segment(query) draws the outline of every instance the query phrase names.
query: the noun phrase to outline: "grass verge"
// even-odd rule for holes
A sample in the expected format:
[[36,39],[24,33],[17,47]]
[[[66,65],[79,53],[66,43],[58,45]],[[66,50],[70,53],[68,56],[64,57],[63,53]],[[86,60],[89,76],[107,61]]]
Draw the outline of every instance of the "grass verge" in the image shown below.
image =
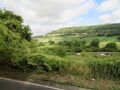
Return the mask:
[[119,81],[108,80],[104,80],[100,79],[96,80],[91,78],[89,79],[85,79],[78,76],[69,75],[61,73],[61,74],[54,72],[34,72],[24,73],[20,71],[14,69],[8,68],[0,68],[0,75],[1,77],[10,78],[18,80],[26,81],[35,83],[48,85],[57,87],[64,88],[66,90],[80,90],[81,86],[82,88],[86,88],[94,90],[120,90],[120,81],[118,80]]

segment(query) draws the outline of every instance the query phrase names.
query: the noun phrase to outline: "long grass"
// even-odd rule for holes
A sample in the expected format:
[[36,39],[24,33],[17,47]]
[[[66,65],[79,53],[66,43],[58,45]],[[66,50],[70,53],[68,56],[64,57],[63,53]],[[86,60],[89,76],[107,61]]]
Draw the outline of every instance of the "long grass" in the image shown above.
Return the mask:
[[[45,58],[40,61],[37,63],[39,66],[39,62],[42,67],[42,69],[47,71],[48,72],[53,72],[64,73],[70,75],[75,75],[79,76],[83,78],[92,79],[90,78],[99,79],[112,79],[116,80],[120,79],[120,56],[119,58],[120,53],[110,53],[110,55],[106,56],[101,56],[95,53],[90,53],[84,52],[82,53],[80,54],[82,55],[68,55],[65,57],[61,57],[54,55],[46,55],[45,53]],[[41,58],[37,57],[37,59],[34,60],[37,61],[35,60],[41,60]],[[32,58],[31,60],[32,62],[30,63],[32,63],[34,58]],[[35,57],[34,55],[35,59],[36,57],[36,55]],[[42,65],[41,63],[42,61]],[[39,70],[41,70],[40,68]]]

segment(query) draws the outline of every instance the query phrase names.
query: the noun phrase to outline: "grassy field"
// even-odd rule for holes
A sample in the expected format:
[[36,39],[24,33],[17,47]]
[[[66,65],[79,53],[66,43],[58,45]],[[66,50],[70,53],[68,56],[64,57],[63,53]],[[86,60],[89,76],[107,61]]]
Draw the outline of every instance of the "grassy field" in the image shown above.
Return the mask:
[[120,42],[117,41],[117,36],[107,37],[103,36],[99,36],[98,38],[98,36],[90,37],[85,37],[81,38],[80,36],[62,36],[64,37],[60,36],[49,36],[51,37],[44,36],[46,37],[38,38],[34,38],[34,39],[39,41],[40,42],[45,43],[45,44],[49,42],[49,40],[56,42],[54,43],[58,43],[58,42],[66,40],[67,41],[72,40],[72,41],[77,40],[81,41],[79,40],[83,41],[83,40],[87,42],[88,45],[93,39],[99,39],[100,41],[100,47],[104,47],[107,43],[112,42],[116,42],[116,43],[120,49]]
[[[34,64],[33,60],[38,61],[43,62],[43,68],[48,71],[40,70],[34,72],[30,72],[20,73],[22,72],[15,69],[6,68],[9,70],[5,70],[5,68],[0,68],[0,75],[4,77],[12,78],[36,83],[52,85],[50,84],[54,85],[53,86],[57,84],[57,87],[62,87],[66,89],[67,90],[69,90],[68,87],[72,86],[72,89],[70,90],[75,90],[76,86],[77,88],[81,87],[90,89],[95,90],[120,90],[120,80],[119,82],[120,76],[120,66],[120,52],[109,52],[107,55],[103,56],[99,53],[101,52],[86,52],[84,51],[79,54],[75,53],[69,53],[67,54],[63,57],[56,55],[57,54],[51,51],[59,47],[59,45],[55,44],[57,43],[62,40],[78,40],[82,38],[76,37],[75,36],[71,37],[68,36],[63,39],[62,37],[53,37],[47,38],[49,37],[37,38],[33,38],[37,40],[37,43],[36,40],[33,48],[32,53],[35,54],[30,61],[28,58],[28,63],[35,65]],[[120,45],[120,43],[116,41],[116,37],[86,37],[81,39],[83,40],[85,40],[88,44],[90,41],[88,40],[91,40],[95,38],[99,38],[101,42],[100,44],[100,48],[101,47],[105,46],[108,42],[116,42],[118,46]],[[47,42],[50,40],[54,40],[55,42],[56,43],[52,45],[51,45]],[[43,54],[45,57],[45,59],[42,59],[43,61],[39,58],[39,54]],[[45,45],[39,45],[39,44],[41,42]],[[34,56],[38,54],[38,57]]]
[[[110,36],[112,37],[104,36],[93,36],[81,37],[80,35],[60,36],[51,36],[45,36],[41,38],[33,38],[39,41],[37,42],[41,42],[45,44],[43,46],[39,46],[38,50],[43,51],[42,53],[48,54],[48,58],[50,54],[51,58],[52,61],[48,61],[48,63],[54,62],[54,66],[59,67],[60,71],[59,72],[58,70],[59,74],[50,73],[47,75],[51,77],[47,78],[43,73],[42,75],[46,81],[49,81],[57,83],[67,84],[80,87],[90,88],[94,90],[118,90],[120,89],[119,76],[120,75],[119,71],[120,67],[119,68],[120,58],[120,52],[110,52],[106,55],[101,55],[101,52],[86,52],[84,51],[79,54],[75,53],[70,53],[62,57],[57,56],[56,54],[51,52],[51,50],[56,48],[60,46],[56,44],[61,41],[69,41],[69,40],[73,41],[77,40],[79,41],[83,41],[83,40],[87,42],[87,45],[89,45],[92,40],[95,39],[99,39],[100,41],[100,48],[104,47],[107,43],[111,42],[115,42],[120,50],[120,42],[117,41],[117,36]],[[36,75],[33,75],[32,79],[33,77],[36,81],[37,80],[36,77],[39,78],[40,78],[39,74]],[[53,41],[56,43],[53,45],[51,45],[47,42],[49,42],[49,40]],[[56,57],[56,61],[55,59]]]

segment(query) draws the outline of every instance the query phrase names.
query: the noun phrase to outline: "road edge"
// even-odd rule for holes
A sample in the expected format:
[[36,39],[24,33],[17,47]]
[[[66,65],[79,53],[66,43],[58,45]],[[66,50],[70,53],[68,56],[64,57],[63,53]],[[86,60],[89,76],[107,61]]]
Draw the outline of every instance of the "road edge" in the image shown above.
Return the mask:
[[40,84],[33,83],[29,82],[23,81],[12,79],[1,77],[0,78],[1,79],[14,82],[25,84],[27,84],[37,86],[48,88],[56,90],[65,90],[63,89],[62,89],[54,87],[44,85]]

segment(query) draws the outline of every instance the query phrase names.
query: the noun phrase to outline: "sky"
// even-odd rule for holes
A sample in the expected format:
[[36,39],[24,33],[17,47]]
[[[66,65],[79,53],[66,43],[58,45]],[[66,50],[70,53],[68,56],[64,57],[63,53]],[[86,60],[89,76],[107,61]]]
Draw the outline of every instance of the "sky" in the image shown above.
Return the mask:
[[10,10],[23,17],[24,21],[25,24],[30,26],[33,35],[43,35],[54,30],[56,30],[59,28],[66,27],[91,25],[101,24],[108,23],[119,23],[120,21],[120,0],[0,0],[0,8],[5,8],[8,10]]

